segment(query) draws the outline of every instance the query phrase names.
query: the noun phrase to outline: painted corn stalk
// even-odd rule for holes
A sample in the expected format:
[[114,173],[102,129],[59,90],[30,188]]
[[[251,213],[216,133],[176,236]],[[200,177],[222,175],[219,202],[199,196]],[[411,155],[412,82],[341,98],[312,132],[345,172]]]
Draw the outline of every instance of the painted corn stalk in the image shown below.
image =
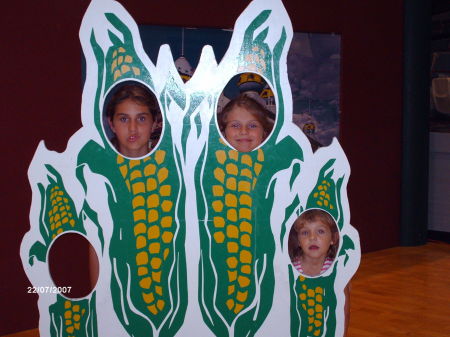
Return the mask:
[[[308,140],[292,122],[292,99],[287,77],[286,58],[292,36],[291,24],[281,1],[253,0],[237,21],[228,51],[218,65],[211,47],[204,46],[196,72],[185,84],[177,72],[169,46],[161,46],[156,66],[143,51],[136,24],[122,6],[111,0],[92,0],[83,20],[80,36],[86,60],[86,79],[82,100],[82,127],[69,141],[65,153],[54,153],[40,144],[30,166],[29,177],[34,194],[30,214],[31,226],[22,243],[21,255],[25,270],[33,285],[51,285],[46,256],[51,244],[67,231],[76,232],[86,237],[95,249],[100,261],[100,275],[94,290],[86,298],[69,299],[59,294],[39,294],[40,328],[42,336],[267,336],[341,336],[343,332],[343,289],[355,271],[359,260],[359,243],[356,231],[350,226],[346,186],[350,171],[344,153],[336,141],[329,147],[312,153]],[[271,133],[260,147],[248,153],[241,153],[232,148],[222,136],[217,124],[216,109],[221,92],[230,79],[238,73],[254,73],[263,77],[273,91],[277,108],[275,124]],[[157,97],[163,120],[161,139],[152,151],[141,158],[128,158],[118,153],[107,137],[103,112],[109,93],[121,83],[132,80],[147,86]],[[335,218],[340,230],[339,255],[328,272],[316,278],[302,276],[293,268],[286,249],[287,233],[298,214],[308,208],[322,208]]]

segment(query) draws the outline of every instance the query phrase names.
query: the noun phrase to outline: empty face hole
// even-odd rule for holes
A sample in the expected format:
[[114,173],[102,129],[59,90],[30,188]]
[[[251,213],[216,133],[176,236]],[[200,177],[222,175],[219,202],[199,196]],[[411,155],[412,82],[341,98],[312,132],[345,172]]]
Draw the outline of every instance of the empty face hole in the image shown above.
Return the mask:
[[309,209],[304,212],[296,219],[289,232],[288,249],[292,264],[299,273],[306,276],[318,276],[325,272],[332,264],[336,256],[339,245],[339,235],[338,228],[334,219],[328,212],[320,209]]
[[265,80],[259,75],[254,73],[243,73],[235,76],[231,79],[225,87],[219,99],[217,111],[217,118],[218,126],[222,136],[232,147],[241,152],[249,152],[259,147],[270,135],[272,131],[276,114],[276,109],[274,95],[272,90]]
[[158,143],[162,132],[162,118],[157,99],[153,92],[145,85],[136,81],[127,81],[117,84],[110,92],[106,98],[103,111],[103,123],[106,135],[110,142],[119,153],[128,158],[137,158],[142,157],[149,153]]
[[92,292],[97,282],[99,273],[99,263],[97,255],[94,248],[84,236],[78,233],[70,232],[57,237],[50,249],[48,259],[50,274],[58,293],[70,298],[81,298],[86,296]]

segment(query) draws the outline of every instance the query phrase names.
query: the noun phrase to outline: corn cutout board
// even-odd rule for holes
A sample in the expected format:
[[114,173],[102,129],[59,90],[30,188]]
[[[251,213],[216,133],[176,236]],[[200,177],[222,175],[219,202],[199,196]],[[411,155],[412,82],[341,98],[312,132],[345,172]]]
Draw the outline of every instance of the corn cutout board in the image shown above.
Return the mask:
[[[307,139],[292,122],[292,99],[287,76],[286,59],[293,31],[288,16],[280,0],[254,0],[237,20],[228,51],[218,65],[211,46],[204,46],[197,70],[186,84],[177,72],[169,46],[162,46],[155,66],[144,52],[135,22],[119,3],[109,0],[92,0],[83,20],[79,34],[88,69],[82,99],[82,128],[71,137],[63,154],[49,151],[41,141],[28,171],[33,194],[30,216],[31,228],[22,240],[21,255],[24,268],[33,287],[54,286],[48,265],[48,253],[54,242],[67,233],[77,233],[86,238],[95,249],[100,265],[99,277],[91,293],[82,298],[70,298],[62,293],[40,293],[38,303],[40,336],[213,336],[230,337],[253,336],[344,336],[344,289],[358,267],[360,258],[359,233],[351,226],[346,187],[350,172],[349,164],[337,140],[313,153]],[[238,73],[255,73],[263,77],[273,91],[277,109],[273,131],[257,149],[246,153],[237,152],[223,137],[218,128],[216,108],[221,92],[230,79]],[[108,93],[118,84],[131,80],[143,83],[156,95],[162,116],[163,126],[160,141],[151,152],[142,158],[127,158],[118,153],[107,136],[102,114]],[[330,268],[317,277],[302,276],[293,265],[287,250],[289,231],[299,214],[314,207],[326,211],[334,218],[339,230],[339,250]]]

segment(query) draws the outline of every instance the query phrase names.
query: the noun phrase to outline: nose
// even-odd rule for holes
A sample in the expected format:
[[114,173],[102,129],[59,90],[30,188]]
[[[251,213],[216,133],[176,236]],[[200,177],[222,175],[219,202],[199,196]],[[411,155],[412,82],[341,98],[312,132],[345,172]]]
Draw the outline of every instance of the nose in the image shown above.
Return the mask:
[[129,127],[129,132],[135,132],[137,129],[137,125],[136,121],[133,120],[132,119],[128,125]]
[[248,131],[247,127],[243,126],[241,128],[240,126],[239,132],[240,130],[240,134],[247,134],[248,132]]

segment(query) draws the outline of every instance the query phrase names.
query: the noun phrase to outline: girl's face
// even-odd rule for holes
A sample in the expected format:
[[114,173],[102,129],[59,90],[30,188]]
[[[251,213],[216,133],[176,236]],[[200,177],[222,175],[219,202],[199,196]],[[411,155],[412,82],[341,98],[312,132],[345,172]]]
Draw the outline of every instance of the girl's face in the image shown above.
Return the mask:
[[241,152],[247,152],[251,151],[260,145],[266,136],[263,126],[253,114],[243,107],[237,106],[230,110],[227,116],[225,130],[225,137],[230,144],[237,150]]
[[113,118],[109,120],[109,125],[116,136],[118,141],[118,150],[122,155],[133,158],[137,157],[141,157],[145,155],[149,152],[149,141],[152,131],[154,122],[151,114],[147,106],[138,104],[131,99],[127,99],[122,102],[117,104]]
[[333,243],[333,236],[329,226],[320,221],[315,220],[307,223],[302,227],[297,230],[298,235],[298,239],[299,245],[302,250],[304,257],[311,258],[326,258],[329,248]]

